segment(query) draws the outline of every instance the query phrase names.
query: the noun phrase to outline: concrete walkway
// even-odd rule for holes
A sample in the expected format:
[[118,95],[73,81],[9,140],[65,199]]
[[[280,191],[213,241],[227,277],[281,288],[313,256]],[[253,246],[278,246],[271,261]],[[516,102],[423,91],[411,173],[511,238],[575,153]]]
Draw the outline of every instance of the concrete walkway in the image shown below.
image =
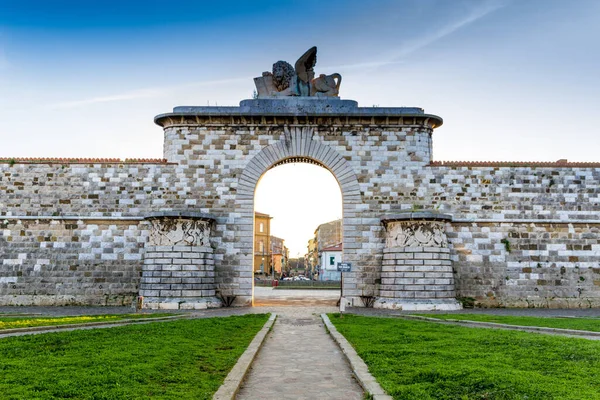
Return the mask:
[[271,332],[252,365],[251,369],[236,398],[245,400],[256,399],[329,399],[358,400],[363,399],[363,390],[356,381],[346,360],[339,348],[326,332],[322,320],[313,308],[289,308],[278,310],[278,317]]

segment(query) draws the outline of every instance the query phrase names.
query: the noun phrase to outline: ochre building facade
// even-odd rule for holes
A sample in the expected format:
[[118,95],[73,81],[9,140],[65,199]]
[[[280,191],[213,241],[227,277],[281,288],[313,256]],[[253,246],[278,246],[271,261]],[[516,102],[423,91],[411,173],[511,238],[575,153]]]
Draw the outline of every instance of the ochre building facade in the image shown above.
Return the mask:
[[253,269],[255,274],[263,274],[271,275],[272,259],[270,226],[272,217],[270,215],[258,212],[254,212],[254,267]]

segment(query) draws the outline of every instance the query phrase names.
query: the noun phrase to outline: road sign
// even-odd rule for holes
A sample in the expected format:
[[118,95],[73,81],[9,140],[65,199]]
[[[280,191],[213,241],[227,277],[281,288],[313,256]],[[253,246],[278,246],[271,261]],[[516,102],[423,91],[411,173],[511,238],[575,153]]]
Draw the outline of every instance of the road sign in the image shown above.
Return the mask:
[[337,270],[340,272],[350,272],[351,270],[351,263],[339,262],[338,262],[337,266]]

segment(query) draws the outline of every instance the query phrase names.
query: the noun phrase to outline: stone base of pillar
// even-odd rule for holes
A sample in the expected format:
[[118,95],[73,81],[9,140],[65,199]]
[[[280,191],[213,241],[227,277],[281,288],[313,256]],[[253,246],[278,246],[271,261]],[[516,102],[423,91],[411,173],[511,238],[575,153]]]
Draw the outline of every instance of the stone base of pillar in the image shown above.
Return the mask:
[[462,310],[462,305],[455,299],[413,300],[401,299],[379,298],[374,302],[374,308],[399,310],[408,311],[447,311]]
[[159,310],[198,310],[210,308],[218,308],[222,306],[221,302],[218,298],[214,297],[184,298],[176,298],[170,297],[166,298],[152,297],[145,297],[143,301],[142,309]]
[[414,311],[437,310],[459,310],[463,308],[456,299],[452,261],[444,226],[452,219],[450,215],[427,212],[414,212],[387,216],[381,219],[386,228],[386,246],[383,251],[383,256],[379,297],[373,307]]
[[139,295],[143,300],[141,307],[147,309],[176,310],[190,310],[220,307],[223,303],[216,297],[216,291],[213,250],[210,244],[210,233],[214,218],[206,214],[190,212],[170,212],[153,213],[146,218],[151,224],[149,242],[145,247],[145,251],[139,290]]

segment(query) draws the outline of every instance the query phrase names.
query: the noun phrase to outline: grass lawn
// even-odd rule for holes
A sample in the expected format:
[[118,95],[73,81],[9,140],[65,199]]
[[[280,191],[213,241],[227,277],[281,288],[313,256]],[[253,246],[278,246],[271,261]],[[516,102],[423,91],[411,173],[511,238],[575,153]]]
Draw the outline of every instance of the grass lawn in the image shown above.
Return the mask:
[[422,321],[345,315],[341,320],[338,314],[333,314],[329,317],[340,333],[346,337],[369,367],[370,371],[386,391],[396,399],[530,399],[573,399],[600,399],[600,342],[522,332],[444,325]]
[[137,319],[163,317],[167,316],[176,315],[166,313],[144,314],[141,313],[137,314],[121,314],[99,315],[75,316],[62,316],[58,317],[38,316],[0,316],[0,330],[8,329],[32,327],[43,326],[50,326],[96,322],[112,322],[127,319]]
[[583,330],[600,332],[600,318],[563,318],[519,316],[504,316],[484,314],[414,314],[416,315],[447,320],[449,319],[499,323],[512,325],[545,327],[566,329]]
[[250,342],[268,319],[267,314],[218,318],[169,321],[102,329],[57,332],[0,339],[0,399],[149,399],[210,399]]

